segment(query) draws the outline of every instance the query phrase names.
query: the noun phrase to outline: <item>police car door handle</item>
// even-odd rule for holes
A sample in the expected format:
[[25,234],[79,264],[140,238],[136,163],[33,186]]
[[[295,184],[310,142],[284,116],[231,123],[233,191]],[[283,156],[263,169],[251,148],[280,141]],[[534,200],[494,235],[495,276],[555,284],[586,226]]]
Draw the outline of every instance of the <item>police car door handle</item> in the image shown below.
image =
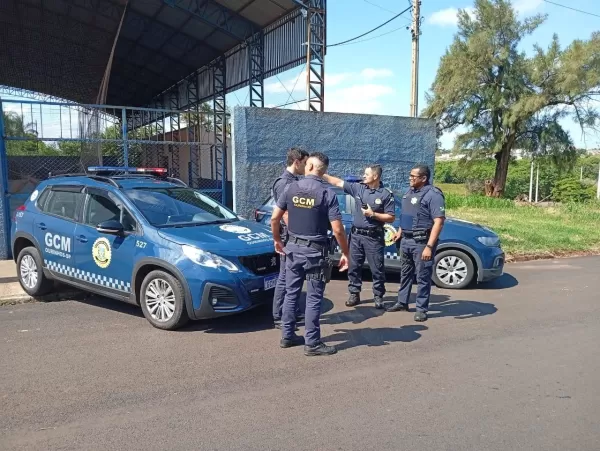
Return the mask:
[[47,227],[46,227],[45,223],[38,223],[38,227],[42,230],[46,230]]
[[84,235],[80,235],[76,237],[77,240],[83,243],[89,242],[88,241],[87,237],[84,236]]

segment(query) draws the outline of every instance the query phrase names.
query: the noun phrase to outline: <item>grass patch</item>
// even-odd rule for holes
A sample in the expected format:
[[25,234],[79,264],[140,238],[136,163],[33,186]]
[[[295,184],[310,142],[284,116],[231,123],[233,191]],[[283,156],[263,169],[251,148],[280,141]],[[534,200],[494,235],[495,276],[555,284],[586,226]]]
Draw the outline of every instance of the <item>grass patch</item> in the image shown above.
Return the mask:
[[501,237],[503,250],[512,258],[560,255],[572,253],[600,253],[600,203],[568,204],[551,207],[539,207],[527,205],[519,205],[509,200],[488,198],[481,196],[463,196],[447,195],[447,216],[475,222],[489,227]]
[[434,185],[442,190],[445,196],[448,196],[449,194],[466,196],[468,194],[466,189],[466,185],[462,184],[438,183],[434,183]]

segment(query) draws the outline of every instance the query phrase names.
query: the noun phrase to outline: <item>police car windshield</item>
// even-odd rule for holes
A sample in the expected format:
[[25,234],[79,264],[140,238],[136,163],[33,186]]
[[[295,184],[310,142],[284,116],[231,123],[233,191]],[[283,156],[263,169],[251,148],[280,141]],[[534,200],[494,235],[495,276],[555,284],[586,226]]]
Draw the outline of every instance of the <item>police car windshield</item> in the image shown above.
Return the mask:
[[146,187],[130,189],[124,191],[151,224],[157,227],[171,227],[203,225],[213,223],[225,223],[240,220],[237,216],[206,195],[190,188],[177,187],[169,188]]

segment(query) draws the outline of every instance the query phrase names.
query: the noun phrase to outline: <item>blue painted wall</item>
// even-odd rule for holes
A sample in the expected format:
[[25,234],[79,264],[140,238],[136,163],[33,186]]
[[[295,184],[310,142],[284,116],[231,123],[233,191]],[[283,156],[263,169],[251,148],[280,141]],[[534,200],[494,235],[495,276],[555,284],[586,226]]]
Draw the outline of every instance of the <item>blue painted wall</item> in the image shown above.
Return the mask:
[[314,112],[244,107],[235,107],[233,114],[233,171],[234,207],[237,212],[249,219],[253,219],[254,210],[268,198],[273,181],[285,168],[286,150],[293,146],[302,146],[308,151],[322,151],[330,157],[329,173],[334,176],[361,175],[369,163],[383,164],[383,183],[395,190],[405,190],[408,186],[408,176],[411,168],[416,164],[428,164],[433,171],[436,143],[435,120],[405,117],[336,113],[318,113]]

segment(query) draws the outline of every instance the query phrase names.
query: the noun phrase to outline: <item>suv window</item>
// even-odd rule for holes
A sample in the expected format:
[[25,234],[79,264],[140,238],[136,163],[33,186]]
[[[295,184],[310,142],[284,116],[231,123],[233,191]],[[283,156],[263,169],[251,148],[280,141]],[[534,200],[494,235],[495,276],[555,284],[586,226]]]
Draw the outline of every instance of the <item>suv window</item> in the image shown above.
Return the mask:
[[104,194],[96,193],[89,193],[89,199],[84,216],[84,223],[91,226],[95,227],[104,221],[113,220],[119,221],[124,226],[124,230],[131,232],[136,231],[136,225],[135,221],[129,212],[121,205],[117,205],[118,200],[108,193]]
[[83,194],[79,192],[73,191],[52,190],[51,194],[49,195],[49,199],[44,209],[46,213],[73,220],[77,220],[77,210],[78,202],[83,198]]

